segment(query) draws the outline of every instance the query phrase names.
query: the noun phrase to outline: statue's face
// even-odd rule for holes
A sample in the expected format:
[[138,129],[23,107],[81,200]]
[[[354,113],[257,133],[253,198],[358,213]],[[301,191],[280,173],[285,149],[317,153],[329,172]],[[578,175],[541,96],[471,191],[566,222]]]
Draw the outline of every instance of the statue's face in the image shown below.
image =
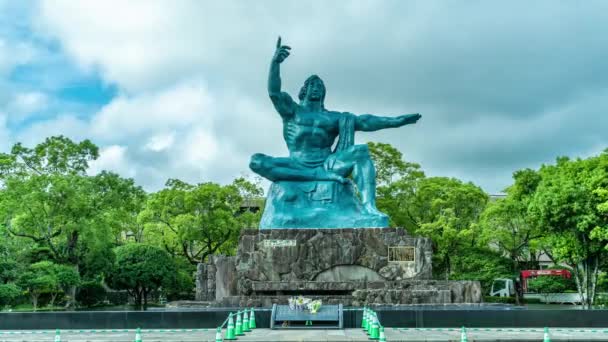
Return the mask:
[[315,79],[309,84],[306,95],[307,93],[308,100],[315,101],[319,101],[323,98],[324,87],[322,83],[319,79]]

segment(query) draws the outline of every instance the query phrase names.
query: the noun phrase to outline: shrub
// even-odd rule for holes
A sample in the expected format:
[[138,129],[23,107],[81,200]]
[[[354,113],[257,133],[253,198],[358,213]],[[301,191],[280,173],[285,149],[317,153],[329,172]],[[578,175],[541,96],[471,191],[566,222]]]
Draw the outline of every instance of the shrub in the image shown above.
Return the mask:
[[0,308],[10,305],[14,305],[17,299],[22,295],[22,291],[17,285],[9,283],[10,284],[0,284]]
[[565,292],[569,290],[576,290],[576,286],[575,282],[572,278],[568,279],[557,276],[540,276],[535,278],[528,281],[528,289],[530,292],[543,293],[560,293]]
[[106,300],[107,292],[105,288],[97,281],[89,281],[81,284],[76,296],[76,300],[83,306],[90,307],[101,304]]
[[498,303],[511,304],[515,304],[515,297],[508,297],[490,296],[484,296],[484,302],[487,303]]

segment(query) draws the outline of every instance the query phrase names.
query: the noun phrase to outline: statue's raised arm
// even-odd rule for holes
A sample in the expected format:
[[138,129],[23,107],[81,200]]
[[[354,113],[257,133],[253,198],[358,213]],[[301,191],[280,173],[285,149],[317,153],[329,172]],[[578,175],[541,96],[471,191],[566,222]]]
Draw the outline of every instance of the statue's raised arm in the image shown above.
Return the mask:
[[417,122],[421,117],[421,115],[417,113],[413,114],[408,114],[402,115],[395,117],[386,117],[367,114],[356,116],[355,123],[355,130],[362,131],[375,131],[384,129],[389,128],[395,128],[403,126],[409,124],[413,124]]
[[289,94],[281,91],[280,64],[289,56],[291,47],[285,45],[281,45],[281,38],[279,35],[276,45],[276,49],[271,62],[268,80],[268,92],[272,102],[279,114],[283,117],[293,116],[296,106],[297,106]]

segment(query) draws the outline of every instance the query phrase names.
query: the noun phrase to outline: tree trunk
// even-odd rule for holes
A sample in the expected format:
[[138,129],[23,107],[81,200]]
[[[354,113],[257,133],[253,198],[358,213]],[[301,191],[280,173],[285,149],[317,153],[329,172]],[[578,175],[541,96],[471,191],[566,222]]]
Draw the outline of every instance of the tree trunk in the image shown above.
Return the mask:
[[147,310],[148,293],[146,290],[146,288],[144,288],[143,293],[143,309],[144,311]]
[[595,297],[595,292],[598,274],[599,257],[595,255],[594,256],[590,256],[576,263],[574,268],[575,278],[577,286],[577,290],[581,299],[583,309],[592,309]]
[[51,308],[54,307],[54,303],[58,294],[57,292],[53,292],[51,295],[51,298],[50,303],[49,303]]
[[75,306],[75,299],[77,287],[75,285],[69,287],[66,292],[66,298],[67,298],[66,302],[65,309],[68,309],[73,310]]
[[34,313],[35,312],[37,311],[38,298],[38,294],[31,293],[30,296],[31,296]]
[[[67,298],[66,302],[65,309],[68,309],[73,310],[76,306],[76,300],[75,298],[77,290],[77,286],[73,285],[64,290],[65,293]],[[77,263],[75,266],[75,270],[78,274],[79,272],[79,267]]]
[[575,277],[575,282],[577,287],[577,291],[579,295],[579,298],[584,307],[583,285],[582,275],[580,273],[578,264],[575,264],[572,269],[573,269]]
[[518,288],[518,283],[520,287],[521,285],[517,280],[519,279],[518,264],[516,258],[513,254],[511,254],[512,268],[512,273],[516,275],[515,278],[514,284],[515,296],[515,301],[516,305],[520,306],[522,304],[521,301],[520,292]]
[[135,308],[139,308],[139,310],[142,310],[142,301],[141,292],[141,288],[137,287],[133,292],[134,297],[135,301],[134,302],[134,306]]

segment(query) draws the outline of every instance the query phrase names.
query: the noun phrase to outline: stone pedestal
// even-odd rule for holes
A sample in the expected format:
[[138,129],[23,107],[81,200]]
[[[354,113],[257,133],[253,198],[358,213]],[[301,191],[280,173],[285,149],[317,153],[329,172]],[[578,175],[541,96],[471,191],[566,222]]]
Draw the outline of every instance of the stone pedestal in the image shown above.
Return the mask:
[[430,304],[481,303],[481,288],[478,281],[442,281],[432,280],[432,247],[430,239],[410,236],[404,229],[378,229],[306,229],[250,230],[242,231],[236,256],[213,258],[207,268],[216,270],[215,275],[208,275],[215,280],[216,304],[222,306],[268,306],[274,303],[286,303],[290,296],[303,295],[321,299],[326,303],[360,306],[378,304]]

